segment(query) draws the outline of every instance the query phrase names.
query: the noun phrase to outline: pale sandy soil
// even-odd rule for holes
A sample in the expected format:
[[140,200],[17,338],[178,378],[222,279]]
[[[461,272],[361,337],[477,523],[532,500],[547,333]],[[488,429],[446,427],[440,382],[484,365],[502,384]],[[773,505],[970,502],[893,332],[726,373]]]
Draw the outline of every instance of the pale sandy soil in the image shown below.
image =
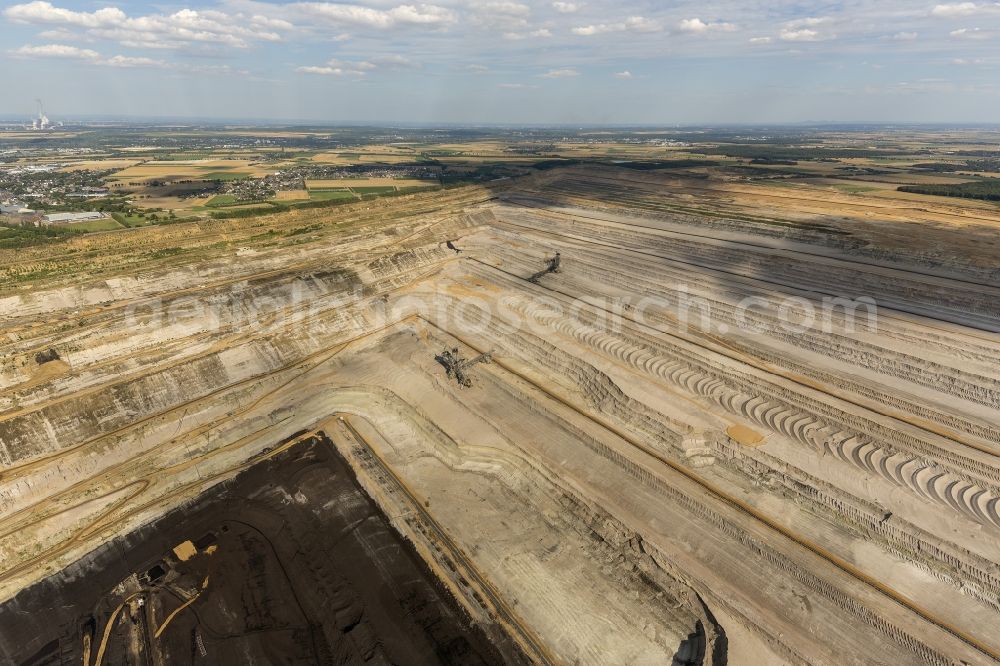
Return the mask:
[[[839,191],[600,169],[572,169],[491,189],[465,188],[247,220],[218,220],[117,233],[9,256],[0,310],[0,598],[63,568],[115,535],[123,534],[315,432],[326,432],[351,464],[366,490],[473,618],[501,618],[513,639],[539,662],[593,664],[670,663],[677,654],[710,664],[712,650],[727,644],[729,663],[899,664],[1000,662],[1000,574],[1000,431],[1000,292],[994,240],[1000,214],[962,202],[908,202]],[[825,296],[877,298],[877,326],[856,326],[839,310],[813,325],[788,331],[789,299],[821,309]],[[445,349],[467,360],[489,351],[490,361],[461,367],[469,387],[446,372]],[[56,348],[65,365],[38,368],[34,354]],[[712,315],[683,321],[681,313],[694,298]],[[559,251],[559,271],[544,272]]]

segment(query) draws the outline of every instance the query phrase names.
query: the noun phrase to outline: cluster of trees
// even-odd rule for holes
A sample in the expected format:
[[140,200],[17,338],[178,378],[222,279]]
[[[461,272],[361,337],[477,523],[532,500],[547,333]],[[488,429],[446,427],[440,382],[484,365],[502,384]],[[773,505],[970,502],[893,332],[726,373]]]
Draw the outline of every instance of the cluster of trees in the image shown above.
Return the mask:
[[47,204],[42,202],[35,204],[37,209],[53,212],[98,211],[110,213],[120,212],[133,215],[133,207],[125,196],[108,196],[103,198],[91,199],[83,199],[71,200],[60,203]]
[[943,172],[969,171],[984,172],[1000,172],[1000,158],[969,160],[959,163],[946,163],[936,162],[915,164],[914,168],[922,171]]
[[58,242],[84,232],[81,230],[72,228],[68,226],[45,226],[37,227],[30,223],[21,224],[0,224],[0,249],[16,249]]
[[112,212],[111,217],[116,221],[124,226],[129,227],[136,226],[137,224],[141,226],[145,222],[156,223],[158,222],[167,223],[178,219],[174,211],[164,212],[163,208],[154,208],[143,211],[141,210],[131,210]]
[[794,160],[779,159],[768,157],[762,158],[755,158],[750,161],[751,164],[756,165],[772,165],[793,166],[798,164],[798,162]]
[[974,181],[956,184],[903,185],[898,187],[898,191],[922,194],[995,201],[1000,201],[1000,179],[982,179]]

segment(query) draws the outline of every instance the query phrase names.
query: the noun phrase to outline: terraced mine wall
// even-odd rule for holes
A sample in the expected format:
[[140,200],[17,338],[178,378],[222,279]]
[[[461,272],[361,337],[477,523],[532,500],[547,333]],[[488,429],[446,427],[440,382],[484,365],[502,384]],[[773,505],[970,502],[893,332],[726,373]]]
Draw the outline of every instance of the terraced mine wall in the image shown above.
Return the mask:
[[[793,391],[786,385],[766,380],[751,370],[721,366],[729,361],[688,346],[689,353],[680,352],[686,347],[675,344],[669,348],[641,333],[625,337],[601,332],[598,320],[593,319],[578,327],[565,318],[551,322],[556,329],[565,331],[595,348],[642,368],[693,394],[711,399],[720,406],[753,422],[868,471],[880,474],[887,480],[941,503],[974,519],[1000,526],[995,482],[1000,476],[995,468],[974,458],[957,455],[944,443],[932,444],[938,437],[918,438],[882,424],[875,418],[868,419],[836,406],[834,401],[809,389]],[[524,336],[522,332],[507,328],[498,333],[497,338],[509,340]],[[919,456],[933,455],[936,462],[933,466],[919,464]],[[879,443],[873,436],[884,438]]]
[[[66,570],[27,589],[0,606],[0,659],[6,664],[79,663],[84,657],[84,635],[93,640],[94,653],[113,608],[122,595],[115,589],[135,584],[145,602],[142,608],[155,608],[160,622],[181,606],[186,577],[208,575],[208,586],[192,606],[172,619],[152,654],[146,645],[130,653],[124,625],[112,630],[104,663],[184,662],[243,665],[248,658],[305,664],[379,662],[470,665],[526,663],[512,644],[499,651],[481,627],[476,626],[358,486],[349,467],[327,439],[313,438],[209,491],[134,532],[115,539]],[[173,547],[191,541],[209,543],[183,561]],[[158,567],[167,573],[150,582],[148,572]],[[149,621],[145,616],[132,615],[140,625]]]
[[[917,267],[942,276],[1000,285],[1000,270],[991,262],[972,262],[957,249],[940,246],[925,252],[900,243],[888,248],[856,233],[857,219],[843,218],[830,211],[822,216],[795,210],[784,211],[780,203],[769,210],[738,202],[746,186],[721,187],[717,182],[700,186],[696,178],[679,178],[657,174],[577,168],[566,170],[525,189],[502,193],[501,198],[516,205],[537,208],[584,207],[597,213],[620,216],[644,222],[654,221],[713,233],[719,229],[834,249],[858,257],[868,263],[888,266]],[[926,227],[917,223],[926,216],[927,208],[905,204],[905,214],[917,218],[911,222],[925,231]],[[856,203],[838,201],[832,209],[851,210]],[[952,210],[962,225],[971,223],[967,213]],[[884,227],[895,232],[898,224],[886,221]],[[868,213],[876,217],[881,212],[876,205]],[[990,227],[979,230],[989,236]],[[704,201],[691,201],[697,196]]]
[[[1000,566],[970,551],[938,538],[870,501],[866,501],[760,450],[745,447],[720,431],[699,437],[699,443],[711,451],[714,459],[738,471],[754,482],[765,483],[771,492],[782,492],[799,501],[811,504],[813,511],[831,513],[839,520],[879,542],[901,556],[924,563],[928,572],[941,577],[1000,612]],[[613,419],[657,450],[679,462],[690,457],[683,442],[692,425],[655,411],[625,394],[610,378],[544,340],[509,329],[497,330],[493,345],[508,356],[525,358],[537,367],[544,367],[547,374],[567,380],[576,388],[593,409]],[[775,421],[755,420],[759,424],[786,435]],[[692,385],[674,381],[675,385],[692,389]],[[468,305],[463,304],[464,316],[469,317]],[[595,322],[591,322],[591,332],[599,331]],[[696,386],[691,395],[699,395]]]
[[[55,453],[69,442],[81,442],[106,435],[142,417],[177,407],[186,397],[205,395],[281,369],[328,347],[331,340],[346,339],[367,329],[364,310],[352,305],[357,301],[396,288],[448,257],[444,251],[434,248],[375,260],[367,269],[366,283],[349,271],[295,274],[242,287],[233,301],[227,292],[164,300],[166,310],[234,313],[232,319],[210,329],[198,329],[214,322],[197,319],[173,335],[157,326],[163,311],[140,312],[130,323],[149,334],[131,339],[132,352],[149,351],[163,355],[167,345],[176,344],[181,363],[173,362],[153,373],[137,373],[131,370],[132,360],[96,356],[93,340],[87,337],[58,344],[62,356],[73,363],[81,355],[86,362],[115,363],[110,369],[119,377],[113,382],[95,386],[86,382],[87,378],[73,378],[68,386],[51,386],[51,392],[33,391],[32,401],[39,404],[61,392],[68,395],[54,404],[34,409],[18,400],[21,414],[0,421],[0,461],[9,467],[38,456]],[[271,303],[264,316],[247,320],[241,313],[254,312],[260,303]],[[216,337],[225,339],[227,334],[235,336],[224,350],[210,343]],[[282,316],[273,329],[260,331],[272,314]],[[204,347],[192,346],[192,337],[210,336]],[[94,328],[94,338],[107,336],[108,328],[103,325]],[[121,350],[106,343],[106,354],[121,354]],[[319,334],[333,335],[331,339],[320,339]],[[219,299],[224,300],[224,309],[218,307]]]
[[[683,216],[626,214],[612,206],[527,208],[489,200],[460,211],[420,211],[261,242],[221,256],[5,297],[0,366],[0,588],[4,599],[45,578],[6,608],[72,606],[49,628],[15,610],[0,611],[0,645],[20,662],[98,650],[107,629],[108,662],[157,650],[209,659],[225,650],[200,621],[202,600],[227,609],[249,584],[257,627],[281,620],[275,641],[240,638],[251,653],[283,652],[307,663],[319,653],[349,662],[359,655],[405,662],[664,663],[998,663],[1000,596],[999,342],[995,284],[971,284],[912,266],[874,265],[863,252],[835,252],[809,230],[790,241],[746,227],[690,223]],[[325,531],[373,541],[418,567],[388,586],[415,594],[380,607],[348,600],[358,577],[377,583],[366,567],[339,573]],[[851,329],[847,314],[835,311],[827,329],[785,330],[781,315],[785,300],[864,295],[878,296],[879,324]],[[247,489],[245,504],[264,507],[247,522],[266,535],[293,533],[287,554],[241,526],[224,539],[206,516]],[[444,348],[468,359],[489,352],[493,361],[468,368],[469,386],[458,384],[435,359]],[[682,287],[709,305],[711,320],[681,327]],[[227,548],[237,572],[257,557],[266,573],[236,577],[203,568]],[[334,502],[323,482],[342,483],[349,467],[363,491]],[[316,588],[317,597],[297,610],[285,580]],[[244,483],[266,473],[281,478],[274,488]],[[185,602],[158,639],[145,637]],[[35,637],[20,646],[6,626]],[[629,297],[656,297],[642,312]],[[757,297],[759,307],[740,313],[739,302]],[[323,448],[337,447],[344,460],[334,464]],[[287,561],[302,577],[274,573]],[[560,270],[540,273],[558,251]],[[356,518],[375,532],[353,533]],[[738,328],[742,313],[757,333]]]
[[[530,215],[531,229],[556,232],[571,239],[575,236],[601,238],[604,245],[652,252],[706,269],[728,271],[735,269],[775,284],[794,289],[808,288],[846,298],[856,298],[878,294],[880,302],[897,309],[973,326],[996,332],[1000,331],[1000,308],[995,297],[1000,288],[987,283],[957,282],[911,271],[901,271],[863,264],[866,270],[858,271],[851,260],[830,258],[821,253],[803,253],[811,256],[803,257],[780,251],[763,253],[754,251],[752,244],[696,233],[658,229],[641,224],[628,224],[613,220],[594,222],[584,218],[568,216],[557,223],[549,217]],[[511,213],[505,211],[501,216],[503,223],[520,229],[525,227]],[[817,269],[817,264],[823,267],[822,274]],[[993,297],[983,298],[984,293]]]

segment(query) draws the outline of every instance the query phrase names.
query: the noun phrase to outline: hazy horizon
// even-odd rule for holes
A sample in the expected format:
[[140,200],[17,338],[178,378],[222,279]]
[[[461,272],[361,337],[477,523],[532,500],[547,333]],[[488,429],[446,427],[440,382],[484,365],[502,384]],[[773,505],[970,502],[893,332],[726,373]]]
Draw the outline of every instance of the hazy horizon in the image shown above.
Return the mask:
[[[840,129],[847,130],[894,129],[973,129],[1000,130],[1000,122],[856,120],[811,120],[776,122],[750,122],[728,121],[712,123],[681,122],[671,123],[632,123],[626,122],[606,123],[510,122],[469,120],[448,122],[399,120],[378,121],[357,119],[327,120],[319,118],[268,118],[209,116],[170,116],[95,114],[61,114],[50,112],[46,104],[46,114],[53,123],[52,130],[61,125],[166,126],[173,124],[224,125],[291,127],[339,127],[472,129],[481,128],[596,130],[688,131],[709,130],[768,129],[809,130]],[[36,114],[29,112],[25,114],[0,113],[0,123],[9,126],[30,124]]]

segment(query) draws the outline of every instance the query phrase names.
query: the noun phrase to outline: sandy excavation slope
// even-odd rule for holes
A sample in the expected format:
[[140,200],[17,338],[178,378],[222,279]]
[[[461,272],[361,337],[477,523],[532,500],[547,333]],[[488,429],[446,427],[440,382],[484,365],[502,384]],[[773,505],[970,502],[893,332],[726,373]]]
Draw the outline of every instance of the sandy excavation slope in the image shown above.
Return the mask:
[[[0,653],[33,654],[37,663],[80,663],[87,658],[88,638],[92,662],[103,648],[103,663],[188,663],[199,660],[214,663],[361,663],[374,660],[392,663],[437,663],[483,666],[517,662],[517,650],[499,651],[457,606],[367,496],[328,439],[307,435],[224,484],[216,485],[194,501],[100,547],[64,572],[22,592],[14,602],[0,606],[0,622],[4,628]],[[81,633],[78,617],[102,617],[120,608],[118,623],[85,622]],[[501,647],[508,643],[501,635],[493,637]]]
[[[33,253],[18,260],[50,271],[28,291],[9,279],[0,295],[4,330],[0,399],[0,598],[21,605],[32,582],[56,585],[64,569],[114,538],[138,530],[236,475],[291,451],[304,436],[338,451],[366,492],[468,617],[512,658],[537,663],[982,664],[1000,662],[1000,363],[1000,294],[986,247],[964,264],[947,255],[894,247],[913,220],[882,220],[845,235],[848,222],[786,205],[783,227],[728,216],[729,195],[705,194],[700,210],[670,211],[683,184],[624,182],[616,170],[578,170],[489,191],[469,188],[347,206],[337,212],[135,230],[67,252]],[[3,636],[9,662],[20,663],[56,637],[83,646],[88,625],[98,638],[111,617],[107,603],[19,644]],[[788,330],[805,304],[824,314],[824,299],[869,297],[877,301],[877,320],[852,324],[841,306],[810,327]],[[447,349],[468,360],[489,351],[492,361],[469,367],[470,387],[449,376],[440,356]],[[940,210],[930,234],[962,244],[969,230],[947,224]],[[712,315],[682,318],[694,302]],[[36,355],[51,349],[59,358],[39,365]],[[642,192],[616,202],[622,187]],[[543,270],[558,251],[559,271]],[[76,254],[77,277],[65,276]]]

